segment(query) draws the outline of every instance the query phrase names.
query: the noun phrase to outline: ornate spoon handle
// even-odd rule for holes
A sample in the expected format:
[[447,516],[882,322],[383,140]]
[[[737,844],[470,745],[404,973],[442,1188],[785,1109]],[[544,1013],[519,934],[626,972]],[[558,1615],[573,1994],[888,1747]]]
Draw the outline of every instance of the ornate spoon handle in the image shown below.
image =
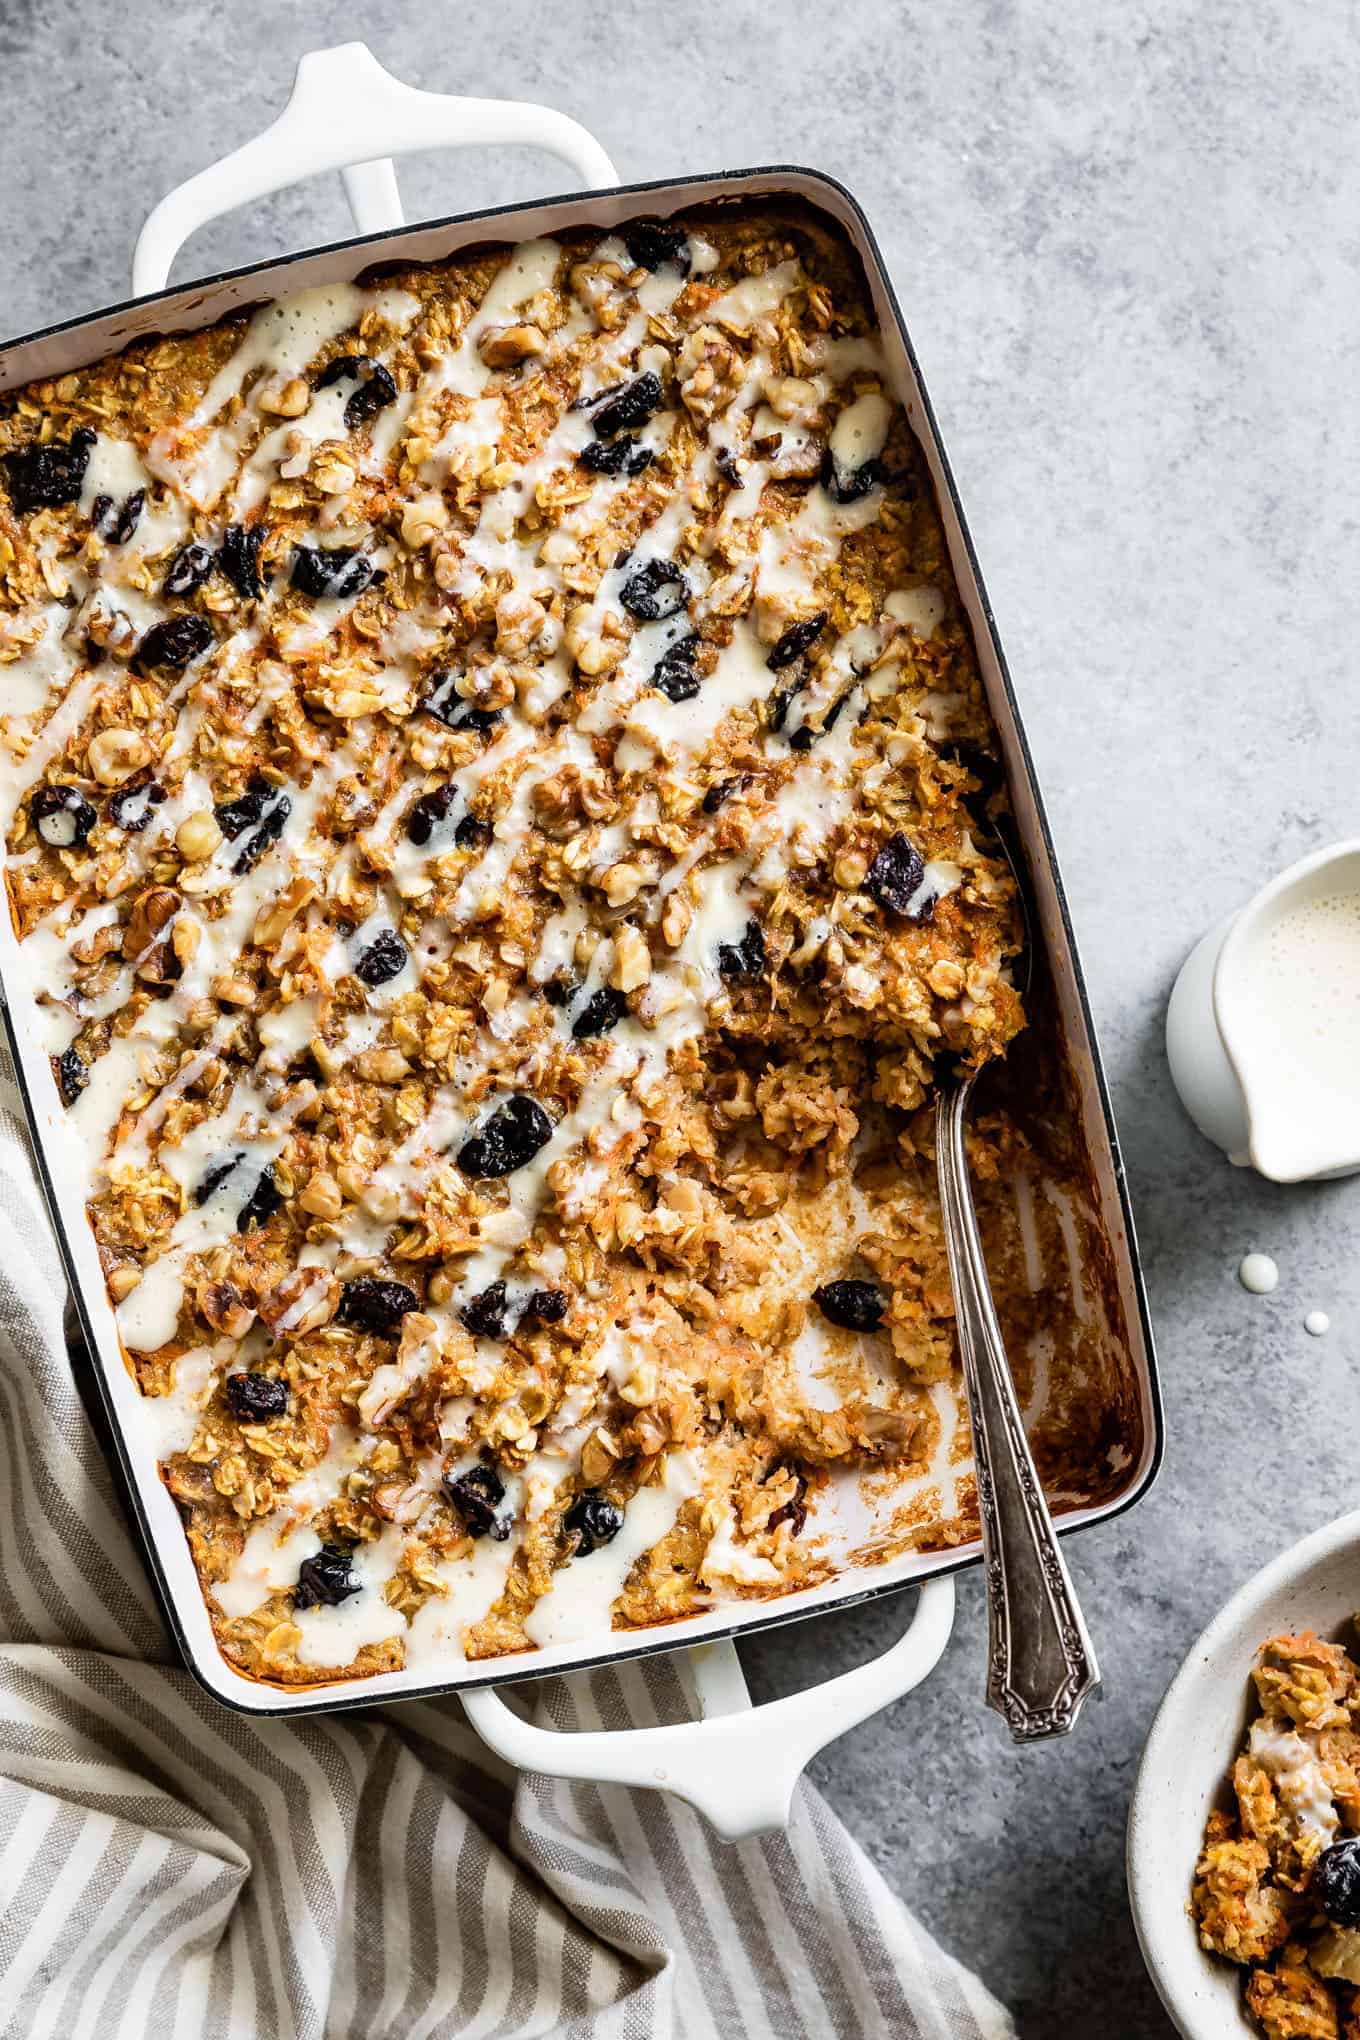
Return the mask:
[[1030,1453],[996,1315],[975,1216],[963,1138],[972,1079],[940,1090],[937,1105],[937,1161],[943,1221],[954,1293],[957,1327],[971,1420],[988,1602],[989,1649],[986,1701],[1006,1719],[1014,1741],[1029,1742],[1070,1732],[1084,1699],[1100,1685],[1099,1671]]

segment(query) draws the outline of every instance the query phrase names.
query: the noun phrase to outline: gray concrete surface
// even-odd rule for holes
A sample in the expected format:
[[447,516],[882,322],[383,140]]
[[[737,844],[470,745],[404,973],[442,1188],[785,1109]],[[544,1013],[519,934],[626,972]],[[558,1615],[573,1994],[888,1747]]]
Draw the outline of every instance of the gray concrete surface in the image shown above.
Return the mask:
[[[1017,1757],[980,1704],[983,1624],[976,1579],[963,1584],[959,1635],[928,1688],[830,1749],[814,1774],[895,1887],[1015,2007],[1026,2035],[1166,2035],[1124,1911],[1122,1826],[1139,1747],[1158,1697],[1189,1640],[1233,1586],[1283,1543],[1354,1503],[1352,1362],[1360,1317],[1356,1185],[1282,1191],[1228,1170],[1179,1117],[1160,1048],[1164,996],[1191,938],[1287,859],[1355,829],[1357,552],[1360,48],[1344,1],[972,0],[819,8],[803,0],[544,7],[540,0],[207,6],[0,0],[0,329],[13,334],[122,296],[139,218],[166,188],[268,121],[303,48],[363,35],[398,74],[447,90],[546,98],[592,125],[629,178],[784,159],[824,166],[861,195],[893,268],[958,471],[1050,805],[1125,1143],[1162,1355],[1170,1444],[1161,1484],[1136,1512],[1070,1547],[1106,1672],[1107,1694],[1067,1745]],[[279,196],[200,235],[181,275],[341,234],[346,216],[335,181]],[[405,178],[413,218],[558,188],[556,165],[510,152],[416,161]],[[890,1618],[880,1608],[749,1646],[752,1680],[761,1691],[871,1648]],[[1283,1280],[1269,1300],[1242,1293],[1233,1269],[1248,1246],[1275,1253]],[[1314,1304],[1332,1313],[1328,1338],[1308,1339],[1301,1317]]]

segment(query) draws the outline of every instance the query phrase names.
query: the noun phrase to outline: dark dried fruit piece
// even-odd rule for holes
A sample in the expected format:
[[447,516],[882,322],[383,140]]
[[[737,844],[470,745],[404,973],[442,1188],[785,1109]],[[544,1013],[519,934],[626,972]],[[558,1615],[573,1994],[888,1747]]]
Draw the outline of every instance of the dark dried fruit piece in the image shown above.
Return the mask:
[[285,1413],[289,1403],[289,1388],[286,1382],[267,1375],[254,1373],[237,1373],[228,1376],[223,1385],[224,1397],[233,1415],[245,1422],[264,1422]]
[[698,696],[701,683],[693,668],[700,646],[700,639],[696,633],[690,633],[668,648],[651,672],[649,683],[675,704]]
[[477,708],[458,692],[457,681],[463,676],[453,669],[439,669],[431,675],[429,688],[419,703],[420,708],[433,715],[450,729],[457,730],[468,728],[483,734],[498,725],[502,719],[502,710]]
[[578,1536],[575,1557],[588,1556],[613,1541],[623,1526],[624,1512],[595,1489],[587,1489],[578,1495],[563,1517],[563,1529]]
[[702,803],[702,811],[707,815],[715,815],[733,793],[744,788],[749,782],[749,775],[739,775],[716,782],[706,790]]
[[475,1539],[488,1534],[496,1541],[503,1541],[509,1536],[512,1525],[510,1515],[499,1513],[505,1498],[504,1485],[498,1472],[491,1466],[479,1465],[454,1478],[445,1477],[444,1490],[451,1504],[461,1519],[468,1535]]
[[524,1094],[515,1094],[498,1107],[484,1123],[480,1131],[465,1142],[458,1152],[458,1165],[465,1175],[476,1180],[500,1179],[526,1165],[552,1138],[552,1123],[544,1110],[536,1101]]
[[96,498],[91,510],[91,525],[96,534],[110,544],[122,545],[130,541],[134,534],[145,504],[145,490],[140,489],[131,493],[120,506],[110,496],[102,495]]
[[566,1292],[558,1289],[539,1289],[530,1293],[522,1308],[521,1320],[555,1324],[565,1318],[569,1309],[569,1298]]
[[107,819],[113,826],[130,834],[139,834],[148,826],[155,808],[167,799],[166,789],[157,782],[152,781],[136,786],[124,787],[112,796],[108,804]]
[[269,780],[257,775],[250,779],[243,794],[235,800],[216,805],[213,814],[227,839],[234,840],[259,821],[278,790]]
[[295,1608],[303,1610],[322,1605],[335,1606],[361,1591],[362,1584],[352,1571],[352,1553],[341,1546],[327,1543],[314,1555],[301,1564],[294,1596]]
[[610,1031],[628,1012],[627,1002],[623,992],[605,986],[595,992],[573,1022],[571,1030],[573,1038],[580,1040],[597,1038]]
[[346,430],[353,431],[396,400],[398,393],[394,379],[387,367],[364,356],[341,356],[329,363],[316,380],[313,388],[320,390],[348,377],[356,380],[358,386],[346,403],[343,419]]
[[542,987],[543,997],[554,1008],[564,1008],[570,1004],[581,988],[581,980],[577,973],[566,967],[562,967]]
[[192,1192],[194,1203],[201,1208],[217,1193],[245,1159],[244,1151],[236,1151],[210,1166]]
[[451,781],[419,797],[408,812],[405,822],[405,833],[409,841],[419,847],[428,845],[437,831],[448,819],[457,801],[457,789]]
[[620,590],[620,600],[633,616],[642,621],[663,620],[679,612],[689,600],[689,587],[684,575],[672,561],[651,558],[634,570]]
[[507,1310],[507,1293],[505,1281],[501,1280],[493,1283],[459,1307],[457,1314],[465,1328],[475,1337],[498,1339],[505,1335]]
[[409,961],[407,949],[394,928],[383,928],[363,952],[355,963],[354,974],[369,987],[377,987],[397,977]]
[[408,1286],[396,1281],[362,1276],[344,1284],[336,1316],[338,1323],[376,1334],[393,1334],[405,1314],[418,1308],[419,1298]]
[[715,460],[719,473],[732,487],[741,487],[743,483],[743,476],[740,463],[734,451],[729,447],[721,447],[716,450]]
[[813,1293],[813,1300],[830,1323],[858,1332],[871,1332],[881,1328],[887,1303],[884,1293],[876,1283],[856,1279],[843,1279],[819,1286]]
[[688,271],[690,259],[688,236],[683,228],[674,223],[657,220],[638,220],[621,229],[621,235],[634,266],[654,272],[669,262]]
[[834,728],[859,683],[855,681],[833,704],[820,725],[803,722],[791,735],[789,740],[791,749],[804,753],[812,748],[813,743],[829,734]]
[[862,499],[880,481],[881,463],[873,457],[856,468],[849,467],[834,456],[828,446],[823,459],[820,478],[823,487],[836,504],[845,505]]
[[45,444],[32,444],[4,455],[2,462],[14,510],[24,515],[44,508],[60,507],[79,500],[96,434],[86,427],[75,431],[68,442],[50,441]]
[[191,613],[164,620],[153,627],[139,642],[132,664],[134,670],[140,673],[162,666],[180,670],[215,644],[215,633],[207,618]]
[[262,526],[249,530],[240,525],[230,525],[225,529],[218,555],[218,564],[226,577],[245,599],[258,599],[263,593],[263,582],[260,571],[259,556],[264,534]]
[[63,784],[50,784],[42,787],[33,796],[29,811],[31,822],[44,843],[58,849],[83,847],[97,820],[96,810],[75,787]]
[[771,1531],[787,1521],[790,1525],[790,1536],[795,1537],[800,1535],[807,1521],[808,1511],[805,1501],[808,1481],[795,1467],[792,1471],[798,1486],[794,1498],[773,1511],[767,1521],[766,1528]]
[[271,1163],[260,1173],[253,1191],[238,1215],[237,1231],[248,1232],[267,1223],[269,1219],[284,1204],[284,1197]]
[[783,633],[767,656],[766,665],[771,670],[777,671],[788,665],[808,649],[824,629],[828,620],[828,613],[823,611],[791,626]]
[[191,594],[203,585],[214,567],[214,556],[207,546],[198,542],[190,542],[178,551],[171,562],[162,587],[163,594],[170,597],[179,597]]
[[914,918],[925,918],[919,908],[913,914],[913,900],[922,885],[925,875],[924,859],[906,836],[900,833],[888,839],[875,856],[866,875],[866,888],[880,905],[897,914]]
[[634,438],[623,436],[608,441],[598,440],[588,443],[578,456],[582,465],[592,472],[610,476],[634,477],[648,469],[654,457],[653,449],[639,444]]
[[73,1047],[65,1050],[59,1056],[52,1059],[55,1078],[63,1105],[69,1108],[89,1084],[89,1067]]
[[1314,1867],[1310,1892],[1330,1920],[1344,1927],[1360,1927],[1360,1836],[1350,1836],[1333,1844],[1321,1853]]
[[272,803],[264,809],[259,827],[249,836],[232,865],[233,874],[240,875],[253,869],[267,850],[281,838],[293,805],[289,797],[276,789],[271,789]]
[[494,839],[491,825],[478,815],[470,812],[461,818],[455,829],[454,837],[456,848],[465,849],[485,848]]
[[738,945],[721,944],[717,952],[717,965],[720,975],[725,978],[746,979],[759,977],[765,970],[767,958],[763,933],[759,923],[753,919],[748,924]]
[[649,371],[609,395],[596,411],[591,421],[593,430],[598,438],[606,438],[623,431],[630,431],[644,424],[660,409],[663,399],[662,385],[654,372]]
[[356,547],[311,548],[299,547],[295,550],[290,579],[293,588],[314,599],[343,599],[359,595],[374,579],[373,563]]

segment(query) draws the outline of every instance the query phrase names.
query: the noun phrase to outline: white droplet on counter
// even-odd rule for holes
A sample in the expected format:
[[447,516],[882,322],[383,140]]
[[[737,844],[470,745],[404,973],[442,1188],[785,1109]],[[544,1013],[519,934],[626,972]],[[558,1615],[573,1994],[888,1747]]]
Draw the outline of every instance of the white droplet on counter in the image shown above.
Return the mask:
[[1326,1312],[1319,1310],[1312,1310],[1305,1315],[1304,1322],[1305,1330],[1313,1336],[1318,1337],[1323,1336],[1330,1328],[1330,1318]]
[[1239,1266],[1238,1277],[1243,1287],[1255,1294],[1268,1294],[1276,1288],[1279,1277],[1278,1267],[1271,1257],[1258,1252],[1251,1252],[1244,1257]]

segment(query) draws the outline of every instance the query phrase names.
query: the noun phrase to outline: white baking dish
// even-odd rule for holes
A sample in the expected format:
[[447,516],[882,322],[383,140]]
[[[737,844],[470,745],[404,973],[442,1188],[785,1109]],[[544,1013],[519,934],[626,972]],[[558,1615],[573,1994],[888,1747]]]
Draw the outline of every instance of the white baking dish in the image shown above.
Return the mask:
[[[172,193],[150,216],[137,248],[132,303],[19,340],[0,352],[0,389],[59,374],[151,333],[194,329],[242,307],[388,263],[432,261],[472,245],[522,239],[730,198],[795,197],[837,222],[861,256],[902,400],[930,463],[956,574],[1006,758],[1016,818],[1072,1076],[1107,1258],[1104,1286],[1123,1389],[1122,1469],[1110,1492],[1063,1515],[1064,1530],[1102,1519],[1131,1504],[1149,1485],[1161,1452],[1161,1420],[1150,1334],[1115,1135],[1051,845],[993,619],[902,317],[863,214],[842,187],[812,171],[781,167],[592,192],[404,229],[389,153],[476,141],[528,140],[565,157],[596,186],[614,181],[607,157],[582,129],[547,109],[418,93],[390,78],[360,44],[305,57],[287,110],[268,132]],[[588,1655],[572,1644],[540,1650],[530,1662],[465,1664],[433,1687],[403,1673],[306,1689],[274,1689],[243,1677],[220,1656],[181,1527],[139,1415],[142,1400],[123,1360],[47,1060],[25,1023],[27,994],[8,917],[1,917],[0,965],[9,1029],[55,1223],[130,1491],[168,1616],[191,1669],[220,1700],[245,1712],[290,1715],[461,1690],[478,1729],[514,1760],[538,1768],[668,1787],[703,1807],[728,1834],[780,1820],[798,1771],[816,1748],[920,1681],[945,1647],[952,1611],[951,1571],[979,1557],[977,1543],[944,1553],[909,1554],[773,1602],[729,1604],[663,1631],[611,1632]],[[914,1626],[884,1656],[813,1691],[742,1716],[740,1674],[730,1650],[693,1651],[704,1720],[625,1736],[557,1736],[530,1728],[489,1689],[499,1683],[716,1639],[810,1614],[917,1582],[924,1586]],[[308,174],[342,168],[362,237],[171,290],[162,288],[182,239],[211,216]]]

